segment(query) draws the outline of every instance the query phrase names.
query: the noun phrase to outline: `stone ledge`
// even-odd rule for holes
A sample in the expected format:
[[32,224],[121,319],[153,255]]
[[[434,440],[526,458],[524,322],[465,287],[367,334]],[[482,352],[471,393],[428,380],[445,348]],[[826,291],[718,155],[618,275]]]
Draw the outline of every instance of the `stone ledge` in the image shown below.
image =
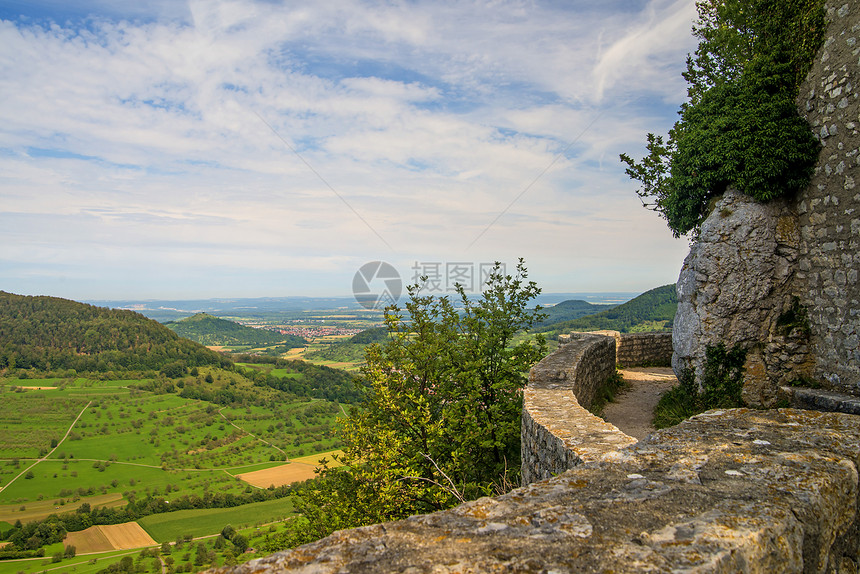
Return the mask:
[[524,450],[528,449],[528,453],[523,452],[523,482],[527,483],[549,477],[586,462],[594,462],[611,459],[621,449],[637,442],[635,438],[628,436],[613,425],[592,414],[581,406],[572,392],[565,390],[534,388],[529,387],[524,392],[522,439]]
[[397,522],[338,532],[322,541],[253,561],[233,569],[234,574],[369,572],[447,573],[508,572],[856,572],[858,552],[858,464],[860,460],[860,416],[792,410],[766,411],[738,410],[707,412],[621,451],[615,462],[586,463],[559,476],[524,487],[494,499],[480,499],[451,510]]
[[791,397],[790,402],[793,407],[812,410],[831,412],[837,412],[860,415],[860,397],[819,389],[782,387],[782,391]]

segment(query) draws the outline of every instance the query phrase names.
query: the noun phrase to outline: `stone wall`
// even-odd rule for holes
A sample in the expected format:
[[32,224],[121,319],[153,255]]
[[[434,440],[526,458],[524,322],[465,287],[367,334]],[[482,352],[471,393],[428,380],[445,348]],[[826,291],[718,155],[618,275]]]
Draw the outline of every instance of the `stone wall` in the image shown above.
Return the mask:
[[748,351],[744,399],[751,404],[773,405],[778,401],[781,385],[812,380],[832,390],[860,394],[860,217],[860,189],[854,189],[860,180],[860,100],[856,91],[860,77],[860,5],[839,0],[826,1],[828,24],[826,39],[799,94],[798,106],[823,145],[811,184],[796,197],[761,204],[731,190],[716,202],[686,260],[677,283],[679,305],[673,329],[675,373],[692,366],[701,375],[706,346],[723,343],[730,347],[738,343]]
[[673,338],[671,332],[623,333],[612,330],[600,330],[591,332],[575,332],[559,335],[559,342],[565,344],[578,337],[586,335],[606,335],[614,338],[616,342],[616,364],[624,367],[643,366],[670,366],[673,354]]
[[526,484],[555,475],[585,462],[602,460],[605,455],[637,441],[586,410],[599,389],[615,372],[616,347],[614,338],[608,336],[572,333],[564,344],[533,367],[529,374],[529,383],[524,392],[524,399],[521,438],[522,450],[522,482]]
[[636,366],[670,366],[673,353],[672,332],[665,333],[622,333],[617,345],[616,356],[616,363],[621,366],[629,367]]
[[830,23],[824,47],[819,51],[814,66],[800,92],[799,106],[823,146],[812,182],[796,201],[800,230],[798,279],[796,290],[807,307],[813,334],[816,377],[833,389],[857,393],[860,388],[860,341],[858,331],[860,319],[860,196],[860,105],[857,90],[860,78],[860,3],[830,0],[826,4]]
[[234,574],[375,572],[443,573],[516,572],[697,572],[701,573],[770,572],[857,572],[860,534],[858,511],[858,466],[860,462],[860,416],[792,410],[760,411],[741,409],[705,413],[596,462],[587,462],[558,476],[523,487],[497,498],[482,498],[450,510],[396,522],[337,532],[323,540],[230,569]]

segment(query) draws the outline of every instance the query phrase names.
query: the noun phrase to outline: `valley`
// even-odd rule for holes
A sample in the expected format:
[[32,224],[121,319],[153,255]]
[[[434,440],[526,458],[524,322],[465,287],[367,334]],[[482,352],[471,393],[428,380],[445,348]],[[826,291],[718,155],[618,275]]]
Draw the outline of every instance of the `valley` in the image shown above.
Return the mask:
[[[341,446],[336,421],[362,400],[362,383],[358,376],[368,343],[384,344],[389,338],[380,313],[343,308],[317,309],[250,309],[238,303],[223,316],[172,310],[155,312],[165,325],[128,310],[113,310],[48,297],[23,297],[0,292],[0,574],[139,572],[173,574],[238,563],[281,549],[286,527],[296,516],[295,487],[312,478],[322,459],[332,466]],[[547,309],[547,319],[537,328],[551,335],[572,325],[628,328],[631,324],[664,326],[667,298],[647,294],[619,306],[572,300]]]

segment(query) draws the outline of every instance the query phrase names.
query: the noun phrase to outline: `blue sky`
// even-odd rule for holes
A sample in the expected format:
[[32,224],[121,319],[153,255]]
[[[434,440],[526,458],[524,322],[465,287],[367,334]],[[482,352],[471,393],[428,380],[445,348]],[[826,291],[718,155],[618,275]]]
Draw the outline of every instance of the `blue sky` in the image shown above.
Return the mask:
[[0,290],[83,299],[238,297],[349,294],[355,272],[365,261],[389,261],[408,281],[414,263],[473,263],[526,261],[531,277],[547,292],[641,291],[675,281],[689,243],[673,237],[657,214],[643,209],[617,157],[622,151],[640,157],[646,132],[666,133],[684,96],[683,59],[696,46],[690,30],[695,15],[694,0],[409,2],[234,0],[124,2],[111,0],[0,1]]

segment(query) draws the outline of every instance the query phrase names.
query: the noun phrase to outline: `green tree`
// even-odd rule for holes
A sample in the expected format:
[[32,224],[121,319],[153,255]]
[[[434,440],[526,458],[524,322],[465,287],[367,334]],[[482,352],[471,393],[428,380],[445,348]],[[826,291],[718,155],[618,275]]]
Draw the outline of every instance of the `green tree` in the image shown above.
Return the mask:
[[700,40],[696,53],[688,57],[686,74],[689,101],[682,106],[680,119],[670,131],[668,139],[648,133],[646,145],[649,154],[638,163],[626,154],[621,154],[628,176],[642,183],[638,193],[644,205],[662,214],[675,237],[697,231],[707,214],[710,200],[731,186],[761,202],[796,192],[806,185],[811,177],[819,146],[805,121],[798,116],[795,105],[798,87],[808,71],[824,32],[823,0],[704,0],[697,3],[700,19],[693,31]]
[[238,533],[233,535],[231,541],[237,552],[241,554],[245,552],[249,546],[247,538],[243,535]]
[[322,464],[321,480],[305,488],[300,508],[303,514],[290,544],[316,539],[338,529],[402,518],[413,514],[438,510],[488,493],[517,481],[520,462],[520,422],[523,388],[529,367],[547,352],[542,336],[516,343],[513,337],[543,318],[538,309],[528,309],[528,303],[541,292],[534,282],[526,282],[527,272],[521,259],[515,275],[504,275],[497,263],[479,300],[468,296],[461,286],[457,287],[458,302],[422,294],[418,286],[410,287],[405,313],[395,306],[387,310],[386,323],[390,336],[386,344],[368,346],[363,374],[370,385],[359,408],[354,408],[342,424],[339,433],[345,444],[341,468]]

